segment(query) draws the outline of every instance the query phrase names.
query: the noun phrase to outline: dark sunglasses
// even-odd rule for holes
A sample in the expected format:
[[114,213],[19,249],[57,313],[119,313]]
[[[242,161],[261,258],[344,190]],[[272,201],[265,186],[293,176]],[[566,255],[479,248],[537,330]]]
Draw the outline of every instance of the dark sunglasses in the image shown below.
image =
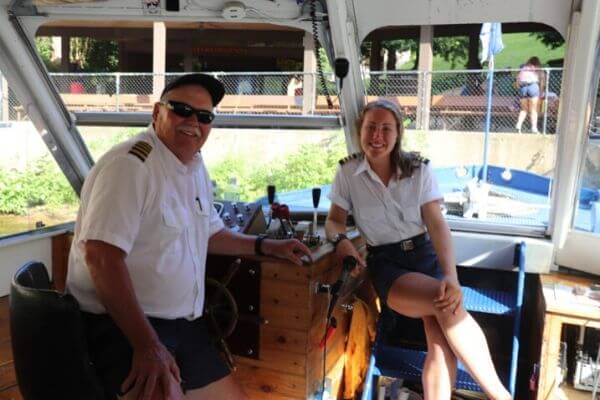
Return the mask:
[[164,102],[159,102],[162,104],[178,116],[183,118],[187,118],[193,115],[195,115],[199,123],[206,124],[210,124],[214,120],[215,116],[213,112],[206,110],[196,109],[186,103],[169,100]]

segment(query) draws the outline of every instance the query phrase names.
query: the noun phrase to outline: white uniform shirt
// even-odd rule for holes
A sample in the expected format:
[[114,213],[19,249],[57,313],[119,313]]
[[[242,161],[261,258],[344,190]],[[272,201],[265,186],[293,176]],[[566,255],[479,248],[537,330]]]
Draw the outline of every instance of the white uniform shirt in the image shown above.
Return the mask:
[[[400,179],[391,178],[387,187],[371,168],[365,157],[359,157],[349,160],[339,167],[333,183],[329,197],[332,202],[348,212],[352,212],[358,229],[369,244],[374,246],[397,242],[420,234],[426,231],[421,215],[421,206],[429,202],[442,199],[436,180],[429,165],[424,163],[418,168],[414,170],[412,177]],[[400,169],[397,174],[401,175]]]
[[[120,248],[127,254],[125,259],[137,299],[146,315],[167,319],[183,318],[192,319],[202,316],[205,293],[205,267],[209,237],[225,227],[213,206],[212,187],[200,153],[186,166],[164,145],[151,128],[130,140],[117,146],[104,155],[92,169],[86,179],[81,194],[81,204],[77,217],[73,244],[69,257],[67,288],[78,300],[83,310],[94,313],[107,312],[99,300],[85,260],[83,243],[88,240],[99,240]],[[152,148],[144,161],[129,152],[138,141],[147,142]]]

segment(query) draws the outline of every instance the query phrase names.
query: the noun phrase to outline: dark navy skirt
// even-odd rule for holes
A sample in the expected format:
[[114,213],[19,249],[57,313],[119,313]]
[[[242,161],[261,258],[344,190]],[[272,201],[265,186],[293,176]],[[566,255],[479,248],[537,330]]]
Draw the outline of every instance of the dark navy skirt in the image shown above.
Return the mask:
[[367,267],[370,276],[374,287],[381,301],[387,302],[388,293],[392,285],[397,278],[409,272],[418,272],[441,280],[444,276],[436,254],[430,240],[426,236],[426,240],[417,241],[413,250],[403,250],[402,242],[387,244],[379,246],[368,246]]

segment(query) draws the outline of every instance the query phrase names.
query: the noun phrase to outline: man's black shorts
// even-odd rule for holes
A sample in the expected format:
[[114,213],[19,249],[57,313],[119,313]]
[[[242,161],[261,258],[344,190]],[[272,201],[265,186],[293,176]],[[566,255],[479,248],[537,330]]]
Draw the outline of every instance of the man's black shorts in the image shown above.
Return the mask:
[[[182,387],[184,391],[201,388],[226,376],[231,373],[213,343],[206,326],[205,320],[201,318],[191,321],[184,319],[169,320],[153,318],[148,319],[158,335],[160,340],[175,358],[180,370],[182,381]],[[132,349],[127,339],[108,315],[99,315],[82,312],[91,360],[94,365],[97,374],[105,389],[106,394],[113,396],[121,393],[120,387],[130,372],[132,356]]]

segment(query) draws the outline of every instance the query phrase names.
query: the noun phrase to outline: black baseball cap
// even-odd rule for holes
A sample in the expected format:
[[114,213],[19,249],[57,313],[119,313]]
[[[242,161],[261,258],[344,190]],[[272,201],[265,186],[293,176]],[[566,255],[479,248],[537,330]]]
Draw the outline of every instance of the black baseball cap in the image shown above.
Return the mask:
[[170,91],[176,88],[187,85],[199,85],[206,89],[209,93],[212,100],[213,106],[215,106],[223,99],[225,92],[224,86],[222,82],[209,75],[200,73],[191,74],[181,75],[167,84],[164,88],[161,94],[161,98]]

